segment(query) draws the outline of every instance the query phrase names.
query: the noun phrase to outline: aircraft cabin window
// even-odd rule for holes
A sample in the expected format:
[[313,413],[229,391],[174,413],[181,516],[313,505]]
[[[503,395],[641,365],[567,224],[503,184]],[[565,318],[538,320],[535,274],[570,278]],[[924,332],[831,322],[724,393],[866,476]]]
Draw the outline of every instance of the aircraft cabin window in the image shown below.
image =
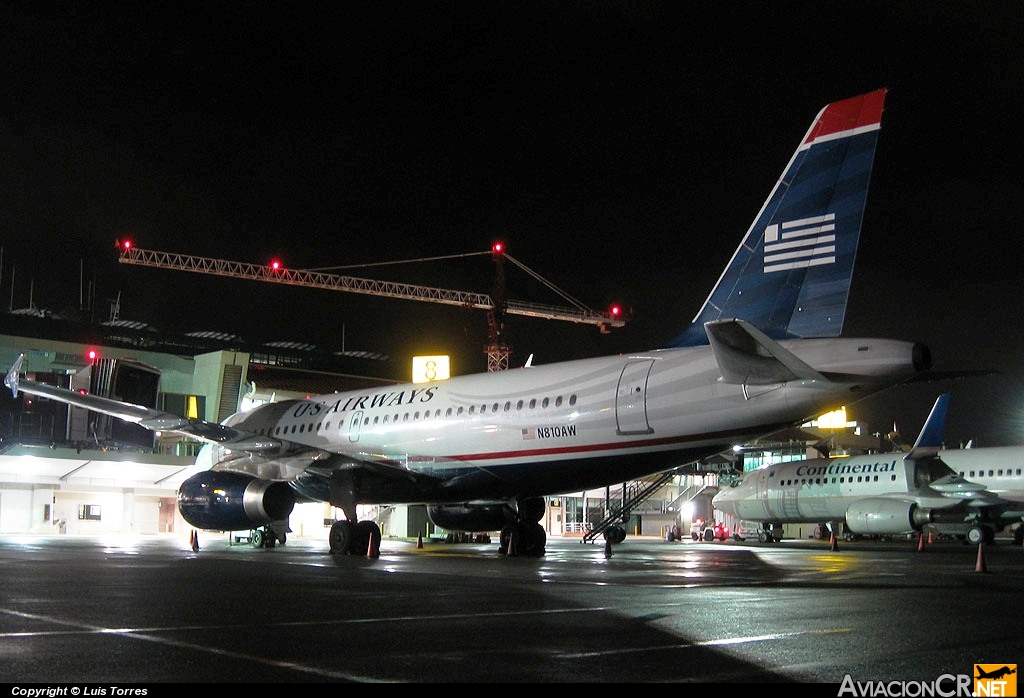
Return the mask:
[[549,399],[550,398],[546,397],[542,399],[542,408],[547,408],[549,404]]
[[447,409],[445,414],[446,418],[450,418],[452,415],[452,409],[451,407],[447,408]]
[[893,475],[890,475],[890,480],[894,482],[895,480],[896,482],[896,477],[893,473]]
[[364,420],[363,424],[364,426],[368,426],[370,424],[370,420],[369,417],[365,417]]
[[375,416],[373,420],[373,424],[378,426],[379,422],[379,416]]
[[492,407],[492,411],[494,412],[498,412],[499,410],[499,405],[498,403],[494,403]]
[[420,412],[418,411],[416,411],[413,418],[415,420],[419,420],[420,416]]
[[570,396],[569,400],[569,404],[570,406],[574,406],[576,404],[577,400],[577,396],[574,394]]
[[523,400],[518,400],[517,403],[516,407],[517,411],[522,410],[524,405],[524,404]]
[[383,419],[383,424],[385,424],[385,425],[389,423],[389,416],[387,415],[385,415]]
[[511,407],[511,403],[510,401],[506,401],[504,405],[504,411],[507,412],[509,411]]
[[[481,405],[480,413],[482,414],[486,413],[487,408],[487,404],[482,404],[484,405]],[[471,406],[471,414],[473,408]]]
[[561,406],[562,402],[562,396],[557,396],[555,400],[555,406],[557,407]]
[[1000,469],[997,471],[997,475],[1001,477],[1003,475],[1003,471],[1004,470]]
[[407,422],[409,419],[409,413],[404,413],[403,416],[403,422]]

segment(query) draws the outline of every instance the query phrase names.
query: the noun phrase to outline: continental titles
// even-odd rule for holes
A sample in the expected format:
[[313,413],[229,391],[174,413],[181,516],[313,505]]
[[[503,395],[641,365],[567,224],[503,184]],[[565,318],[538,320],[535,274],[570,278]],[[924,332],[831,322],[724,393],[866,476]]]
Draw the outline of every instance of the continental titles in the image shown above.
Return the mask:
[[831,475],[841,475],[875,473],[887,473],[896,471],[897,460],[889,462],[861,463],[843,462],[833,462],[826,465],[802,465],[797,468],[796,477]]
[[432,386],[428,388],[393,391],[387,391],[365,395],[353,396],[338,400],[332,403],[307,401],[299,403],[292,411],[292,417],[309,417],[321,414],[335,413],[376,408],[389,408],[399,406],[425,403],[432,400],[438,387]]

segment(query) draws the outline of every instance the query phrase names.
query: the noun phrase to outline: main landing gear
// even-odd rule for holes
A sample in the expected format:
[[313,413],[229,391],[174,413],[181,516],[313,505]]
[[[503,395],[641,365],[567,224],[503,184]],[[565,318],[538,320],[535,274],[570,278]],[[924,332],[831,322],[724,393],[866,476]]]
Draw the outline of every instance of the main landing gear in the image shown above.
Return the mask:
[[342,555],[348,554],[359,555],[366,555],[371,540],[379,542],[381,537],[381,531],[376,522],[370,520],[358,521],[354,523],[346,520],[334,521],[331,527],[329,537],[329,543],[330,553]]
[[516,520],[501,529],[499,539],[499,552],[504,555],[511,556],[540,557],[546,553],[546,532],[539,522],[545,513],[545,501],[541,498],[530,498],[517,501]]

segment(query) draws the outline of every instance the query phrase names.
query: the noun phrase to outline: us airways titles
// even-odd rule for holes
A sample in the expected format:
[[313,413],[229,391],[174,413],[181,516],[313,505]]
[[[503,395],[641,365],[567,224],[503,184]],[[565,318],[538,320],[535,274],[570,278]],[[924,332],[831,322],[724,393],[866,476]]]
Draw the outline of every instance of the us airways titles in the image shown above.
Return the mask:
[[839,475],[873,473],[884,473],[896,471],[897,460],[890,462],[860,463],[830,463],[826,465],[800,465],[795,472],[797,477],[821,475]]
[[437,385],[425,388],[399,391],[382,392],[369,395],[353,396],[343,400],[338,400],[333,403],[307,401],[298,404],[292,412],[292,416],[296,418],[301,417],[315,416],[321,413],[336,413],[359,409],[381,408],[429,402],[435,396]]

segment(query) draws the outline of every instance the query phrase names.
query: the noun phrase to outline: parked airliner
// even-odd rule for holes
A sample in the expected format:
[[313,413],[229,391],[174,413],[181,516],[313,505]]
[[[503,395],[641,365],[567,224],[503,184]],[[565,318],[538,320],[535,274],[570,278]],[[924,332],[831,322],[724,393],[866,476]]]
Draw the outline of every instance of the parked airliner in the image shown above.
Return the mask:
[[[892,339],[840,338],[886,92],[882,89],[829,104],[818,113],[692,324],[663,348],[412,384],[277,402],[232,415],[218,424],[38,383],[23,356],[15,360],[4,382],[12,390],[50,398],[205,443],[197,461],[208,468],[182,483],[177,497],[182,517],[196,528],[223,531],[262,528],[267,535],[283,541],[290,512],[298,501],[325,501],[342,510],[346,516],[332,525],[328,541],[332,553],[365,553],[381,532],[374,521],[356,521],[358,504],[424,504],[434,524],[450,531],[500,531],[499,550],[506,554],[543,555],[547,536],[539,523],[548,496],[608,486],[691,462],[914,378],[930,367],[930,353],[922,344]],[[615,525],[604,533],[609,543],[624,540],[624,527]],[[679,231],[679,254],[685,254],[686,233]]]
[[[960,537],[971,543],[992,542],[995,533],[1020,522],[1024,512],[1024,447],[1006,447],[941,450],[941,438],[949,403],[948,393],[938,397],[913,448],[907,453],[873,454],[849,457],[809,459],[774,464],[747,473],[714,496],[713,507],[740,520],[759,524],[758,538],[763,542],[780,540],[783,523],[827,523],[838,536],[840,523],[855,534],[876,535],[912,534],[929,527],[936,532]],[[1020,536],[1023,529],[1016,527],[1015,536]]]

